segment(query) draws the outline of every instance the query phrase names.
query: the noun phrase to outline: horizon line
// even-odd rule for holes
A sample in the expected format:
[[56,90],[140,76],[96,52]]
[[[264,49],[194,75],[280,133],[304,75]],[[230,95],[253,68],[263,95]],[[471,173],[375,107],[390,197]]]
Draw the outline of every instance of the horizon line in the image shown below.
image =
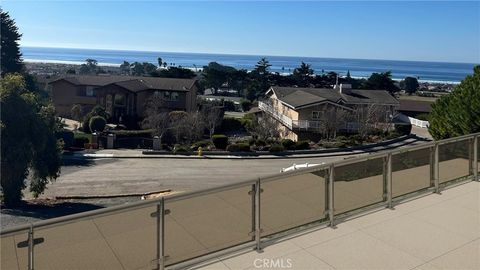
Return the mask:
[[116,51],[137,52],[162,53],[176,53],[193,54],[216,55],[222,55],[245,56],[255,56],[268,58],[269,57],[282,57],[299,58],[306,57],[304,58],[333,59],[339,59],[377,61],[387,61],[410,62],[419,62],[442,63],[465,64],[476,65],[480,64],[480,63],[468,62],[450,62],[434,60],[409,60],[387,59],[373,58],[369,59],[363,58],[332,57],[310,56],[288,55],[265,55],[257,54],[235,53],[219,53],[197,52],[166,51],[144,50],[120,49],[89,48],[70,47],[46,46],[24,46],[20,45],[20,48],[39,48],[62,49],[68,49],[91,50]]

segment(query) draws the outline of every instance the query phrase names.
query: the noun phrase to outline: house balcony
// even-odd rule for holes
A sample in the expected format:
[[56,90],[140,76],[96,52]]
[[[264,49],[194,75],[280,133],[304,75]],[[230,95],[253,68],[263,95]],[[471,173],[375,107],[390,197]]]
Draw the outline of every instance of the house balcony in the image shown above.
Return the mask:
[[[305,131],[318,131],[324,128],[325,123],[321,121],[309,120],[293,120],[292,123],[292,128],[296,130]],[[343,130],[349,132],[353,132],[358,131],[360,125],[356,122],[346,122],[339,126],[339,130]]]
[[321,269],[480,269],[479,251],[480,243],[479,167],[480,133],[369,154],[297,170],[187,193],[181,193],[22,225],[0,231],[0,244],[2,269],[170,269],[198,269],[199,263],[207,262],[206,269],[254,269],[258,268]]
[[[322,121],[310,120],[294,120],[287,116],[275,110],[272,106],[268,104],[263,102],[259,102],[259,109],[267,113],[291,130],[312,131],[316,131],[321,130],[324,124]],[[358,123],[352,122],[347,122],[344,126],[339,129],[349,131],[354,131],[358,130]]]
[[258,105],[259,109],[267,113],[273,117],[275,119],[279,121],[288,128],[291,129],[293,128],[293,120],[289,117],[277,111],[270,105],[266,103],[259,101],[259,103]]

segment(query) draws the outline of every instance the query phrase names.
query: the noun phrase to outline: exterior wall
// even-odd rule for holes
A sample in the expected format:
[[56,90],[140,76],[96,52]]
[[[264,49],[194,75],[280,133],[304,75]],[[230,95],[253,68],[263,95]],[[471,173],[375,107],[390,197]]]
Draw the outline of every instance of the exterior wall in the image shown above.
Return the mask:
[[194,85],[186,95],[186,111],[189,112],[193,112],[197,110],[197,101],[196,103],[197,97],[198,88],[196,84],[196,82]]
[[269,97],[269,102],[275,110],[294,120],[299,120],[299,116],[298,112],[285,105],[279,101],[274,93]]
[[91,97],[85,96],[86,86],[76,86],[70,83],[63,80],[62,80],[51,83],[52,95],[52,100],[58,115],[65,117],[70,115],[71,109],[76,103],[82,105],[84,112],[88,112],[90,110],[95,106],[97,101],[96,97]]
[[[90,88],[93,86],[84,86],[86,85],[77,86],[64,80],[60,80],[55,82],[51,83],[52,93],[52,99],[58,115],[66,117],[70,115],[71,109],[75,104],[79,104],[83,106],[84,112],[90,111],[94,106],[98,104],[106,108],[109,113],[114,117],[118,114],[130,115],[144,116],[145,106],[146,102],[153,94],[157,90],[151,90],[141,91],[137,93],[133,93],[121,87],[114,85],[109,85],[101,88],[97,87],[93,88],[95,95],[91,97],[86,96],[87,87]],[[178,93],[178,101],[166,101],[166,107],[169,110],[180,110],[190,112],[196,111],[196,101],[198,86],[195,84],[190,91],[186,92],[182,91],[171,91]],[[114,99],[114,95],[120,93],[126,95],[126,105],[123,107],[113,106]],[[112,109],[109,112],[107,97],[111,96]]]
[[297,141],[298,139],[298,135],[293,131],[288,128],[278,121],[277,122],[277,129],[279,132],[281,140],[282,139],[290,139],[294,141]]
[[298,120],[306,120],[315,121],[319,119],[316,119],[312,118],[312,112],[315,111],[319,111],[321,112],[327,110],[328,107],[331,106],[333,107],[333,105],[323,104],[321,104],[319,105],[309,107],[299,110],[298,115],[299,115]]
[[[136,109],[134,105],[135,94],[121,87],[113,85],[108,85],[97,90],[97,104],[103,106],[106,110],[112,117],[112,118],[117,119],[121,116],[134,115],[136,114]],[[124,105],[115,104],[115,95],[125,95],[125,100]]]
[[[278,99],[274,92],[268,97],[266,102],[272,106],[274,110],[292,119],[293,121],[293,131],[279,121],[277,121],[277,127],[281,138],[291,139],[295,141],[302,140],[309,140],[316,141],[320,140],[322,135],[318,131],[318,127],[317,125],[321,119],[313,119],[313,111],[323,112],[331,108],[337,108],[349,111],[349,110],[333,104],[326,103],[304,108],[296,111],[282,104]],[[398,106],[393,105],[383,105],[386,109],[379,121],[378,124],[385,126],[385,123],[390,121],[390,117],[394,116]],[[347,129],[343,129],[344,132],[348,132],[352,127],[352,123],[356,122],[356,114],[348,114],[346,122]],[[354,109],[368,105],[363,105],[351,104],[352,105],[342,105]]]
[[[172,111],[192,111],[190,96],[189,98],[190,93],[182,92],[178,92],[178,101],[165,101],[165,109]],[[149,90],[147,91],[141,91],[136,94],[137,95],[136,104],[136,108],[138,115],[143,117],[145,113],[145,107],[148,100],[153,96],[156,91],[158,91],[161,93],[165,91],[153,90]],[[173,92],[175,91],[170,91]]]

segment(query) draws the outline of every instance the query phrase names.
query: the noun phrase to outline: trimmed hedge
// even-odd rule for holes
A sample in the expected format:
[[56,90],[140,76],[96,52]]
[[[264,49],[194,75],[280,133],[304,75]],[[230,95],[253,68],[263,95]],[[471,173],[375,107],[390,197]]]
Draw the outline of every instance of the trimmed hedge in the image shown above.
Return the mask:
[[258,138],[255,142],[255,145],[258,146],[266,146],[266,144],[265,140],[259,139]]
[[216,148],[219,149],[226,149],[226,148],[228,144],[228,137],[225,135],[220,134],[216,134],[212,136],[212,141]]
[[89,121],[89,127],[90,131],[97,132],[103,132],[107,123],[105,119],[101,116],[93,116]]
[[395,124],[395,130],[398,134],[403,135],[409,135],[411,133],[412,125],[410,124]]
[[346,147],[346,143],[341,141],[325,141],[320,144],[325,148],[344,148]]
[[115,130],[109,131],[114,134],[118,137],[146,137],[151,138],[153,130],[152,129],[149,129],[145,130]]
[[190,150],[188,146],[176,144],[174,147],[173,152],[174,154],[179,153],[186,153],[190,152]]
[[310,149],[310,146],[309,141],[303,140],[305,141],[297,141],[295,144],[295,149],[298,150],[306,150]]
[[92,139],[92,135],[83,133],[75,132],[74,135],[74,141],[73,146],[79,148],[84,148],[84,144],[87,143],[91,143]]
[[285,149],[283,145],[279,144],[274,144],[270,147],[269,152],[283,152]]
[[246,143],[235,143],[237,144],[232,144],[227,146],[226,150],[230,152],[249,152],[250,150],[250,145]]
[[74,139],[74,146],[78,148],[84,148],[84,146],[86,143],[90,143],[90,140],[86,137],[78,137]]
[[295,148],[295,142],[293,140],[289,139],[282,139],[281,141],[281,145],[286,149],[290,150],[294,150]]
[[212,143],[209,141],[198,141],[194,143],[193,143],[190,148],[193,151],[197,151],[199,147],[205,148],[211,145]]
[[73,146],[74,146],[74,133],[71,131],[67,130],[64,130],[57,132],[56,135],[57,140],[63,140],[64,145],[63,146],[64,149],[67,149]]

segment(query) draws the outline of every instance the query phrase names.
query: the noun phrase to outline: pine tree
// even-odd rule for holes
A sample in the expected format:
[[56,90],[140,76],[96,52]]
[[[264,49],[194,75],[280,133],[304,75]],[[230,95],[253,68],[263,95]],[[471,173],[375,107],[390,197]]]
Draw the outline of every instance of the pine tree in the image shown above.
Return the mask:
[[0,17],[1,49],[1,71],[2,77],[7,73],[21,72],[23,68],[22,57],[18,43],[22,35],[18,32],[18,28],[16,25],[14,20],[10,18],[8,12],[0,11]]
[[435,102],[432,106],[432,110],[429,117],[429,131],[436,140],[441,139],[469,134],[473,133],[480,132],[480,66],[474,67],[474,74],[466,77],[454,90],[451,94],[442,97]]

